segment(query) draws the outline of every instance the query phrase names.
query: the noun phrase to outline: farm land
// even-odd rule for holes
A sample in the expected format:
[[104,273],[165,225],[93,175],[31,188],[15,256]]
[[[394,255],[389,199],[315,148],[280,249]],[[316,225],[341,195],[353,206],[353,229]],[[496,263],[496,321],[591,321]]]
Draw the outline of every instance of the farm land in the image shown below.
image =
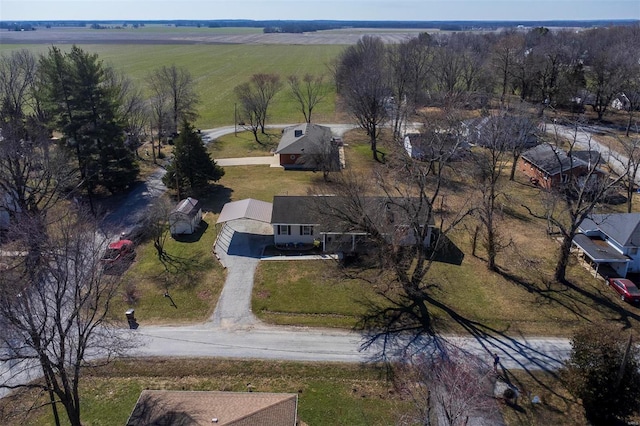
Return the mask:
[[[470,224],[465,224],[449,237],[464,255],[460,264],[437,263],[431,275],[438,283],[433,295],[438,328],[446,333],[480,332],[495,335],[517,336],[538,335],[568,336],[584,322],[613,321],[637,332],[640,326],[640,310],[623,303],[596,277],[573,257],[568,274],[568,286],[552,282],[557,241],[546,233],[546,223],[530,216],[522,205],[535,206],[537,191],[520,175],[515,182],[503,181],[508,198],[501,221],[512,243],[497,259],[502,273],[487,272],[481,249],[477,257],[471,256]],[[252,29],[207,29],[189,30],[149,27],[125,32],[149,35],[143,45],[115,40],[89,44],[84,30],[76,33],[77,44],[143,85],[146,75],[156,67],[174,64],[187,68],[195,78],[200,96],[198,127],[205,129],[234,124],[234,87],[258,72],[279,73],[283,78],[291,74],[325,74],[330,85],[328,64],[339,55],[354,34],[333,32],[334,42],[323,44],[219,44],[192,44],[195,36],[263,37]],[[114,307],[114,319],[129,305],[149,324],[201,322],[211,315],[224,282],[224,271],[210,254],[217,230],[216,221],[224,203],[249,197],[271,202],[273,195],[304,195],[311,188],[324,185],[321,176],[255,166],[227,167],[225,176],[214,186],[205,204],[207,226],[200,240],[191,244],[169,241],[167,252],[186,260],[187,276],[159,274],[152,244],[141,245],[136,262],[122,279],[136,299],[135,303],[124,296]],[[331,262],[262,262],[257,271],[253,297],[253,311],[261,320],[275,324],[349,328],[355,327],[361,308],[357,301],[374,295],[362,283],[345,280]],[[355,368],[340,366],[316,366],[330,372],[326,378],[342,377],[332,382],[310,379],[313,366],[280,364],[272,377],[267,372],[271,367],[256,363],[249,368],[266,381],[259,390],[286,391],[301,385],[300,417],[308,422],[327,424],[325,407],[335,394],[356,394],[344,398],[342,412],[334,413],[337,424],[387,424],[394,421],[390,413],[404,402],[392,395],[374,368],[354,373]],[[217,381],[200,371],[209,361],[199,361],[201,367],[184,366],[186,378],[182,384],[170,383],[176,378],[156,370],[153,374],[137,370],[136,364],[123,363],[98,373],[89,385],[92,394],[114,393],[106,400],[90,397],[89,412],[99,420],[116,406],[132,406],[141,388],[150,387],[233,390],[248,378],[238,371],[248,366],[235,361],[212,362],[231,372]],[[358,130],[345,135],[347,166],[363,172],[379,166],[370,159],[366,136]],[[285,89],[274,100],[269,123],[295,123],[303,118]],[[344,122],[348,119],[336,111],[336,95],[332,90],[314,113],[314,123]],[[454,212],[475,196],[461,179],[448,189],[446,207]],[[552,410],[544,413],[509,413],[508,424],[542,424],[553,417]],[[233,134],[209,145],[215,159],[237,155]],[[12,44],[1,37],[0,53],[23,48],[43,53],[56,37],[43,44]],[[562,397],[554,410],[569,413],[573,425],[585,421],[576,412],[575,401]],[[521,377],[530,390],[544,382],[547,390],[560,385],[543,375],[535,379]],[[173,310],[162,297],[163,288],[170,287],[176,303],[190,309]],[[125,410],[115,419],[94,424],[122,424]],[[45,424],[51,421],[46,414],[27,424]],[[381,150],[391,151],[396,148],[382,138]],[[610,205],[610,211],[623,212],[623,205]],[[157,366],[157,359],[141,365]],[[353,411],[362,413],[361,418],[352,418]],[[373,396],[388,392],[386,397]],[[103,38],[107,32],[96,32]]]

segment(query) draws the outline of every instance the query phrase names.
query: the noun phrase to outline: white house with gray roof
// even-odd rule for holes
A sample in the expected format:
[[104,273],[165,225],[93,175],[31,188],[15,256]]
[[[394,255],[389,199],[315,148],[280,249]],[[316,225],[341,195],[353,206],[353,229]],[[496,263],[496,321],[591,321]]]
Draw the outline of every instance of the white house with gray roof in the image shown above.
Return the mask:
[[640,213],[627,213],[623,214],[593,214],[582,222],[579,227],[580,232],[573,240],[573,245],[587,258],[593,263],[597,271],[604,265],[612,269],[617,276],[624,277],[629,273],[640,273],[640,256],[639,252],[640,242]]

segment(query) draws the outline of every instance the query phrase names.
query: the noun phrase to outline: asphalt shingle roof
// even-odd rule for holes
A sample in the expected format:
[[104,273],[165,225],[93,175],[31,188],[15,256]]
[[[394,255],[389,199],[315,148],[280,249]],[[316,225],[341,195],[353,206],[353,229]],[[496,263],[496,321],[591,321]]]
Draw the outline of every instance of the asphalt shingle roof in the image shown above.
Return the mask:
[[[330,144],[332,137],[332,133],[330,128],[325,126],[309,123],[306,123],[284,128],[282,137],[276,150],[276,154],[301,154],[305,153],[310,154],[323,153],[322,148],[324,144]],[[298,131],[299,136],[296,136],[296,131]]]
[[581,223],[580,228],[583,232],[595,230],[599,230],[623,247],[640,247],[640,213],[626,213],[622,214],[593,214]]

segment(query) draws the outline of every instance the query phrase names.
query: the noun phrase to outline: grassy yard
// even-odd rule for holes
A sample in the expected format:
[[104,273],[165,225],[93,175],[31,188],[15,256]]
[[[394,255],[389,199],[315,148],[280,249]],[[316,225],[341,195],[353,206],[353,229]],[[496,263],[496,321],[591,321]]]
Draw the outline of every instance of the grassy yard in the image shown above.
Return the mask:
[[[278,392],[295,393],[299,394],[298,417],[309,425],[383,425],[394,424],[400,414],[410,408],[410,404],[400,398],[385,378],[384,370],[374,365],[364,365],[329,363],[301,363],[270,361],[240,361],[204,359],[137,359],[128,361],[119,361],[105,368],[101,368],[84,376],[81,386],[84,424],[90,426],[124,425],[143,389],[153,389],[215,391],[229,391],[242,392],[247,390],[247,383],[251,383],[255,392]],[[35,395],[29,394],[0,400],[0,422],[4,425],[35,425],[44,426],[54,424],[48,406],[37,409],[27,416],[10,413],[28,409]]]
[[224,158],[255,157],[273,155],[271,151],[276,149],[282,135],[281,130],[267,130],[265,135],[259,133],[259,138],[260,143],[257,143],[252,133],[248,131],[244,131],[240,128],[237,134],[229,134],[212,141],[207,145],[213,159]]
[[[198,108],[200,116],[195,125],[201,128],[210,128],[233,124],[236,99],[232,89],[238,85],[248,80],[251,75],[258,73],[276,73],[280,75],[284,85],[282,90],[274,99],[269,111],[269,123],[297,123],[304,119],[286,84],[286,76],[294,74],[301,76],[307,73],[315,75],[326,74],[327,96],[314,111],[314,122],[336,122],[335,93],[329,75],[328,64],[343,51],[344,46],[332,45],[197,45],[133,45],[100,44],[78,46],[89,52],[97,53],[101,59],[129,77],[137,84],[144,87],[148,74],[158,67],[176,65],[188,69],[196,82],[196,90],[200,97]],[[0,45],[0,53],[26,48],[36,53],[47,53],[48,45],[6,45]],[[170,31],[170,28],[150,29],[144,31]],[[64,51],[71,47],[61,46]],[[214,29],[200,29],[207,32]]]
[[[460,264],[436,262],[428,279],[437,286],[432,292],[432,309],[441,330],[450,333],[466,333],[470,330],[514,336],[523,335],[551,335],[566,336],[586,321],[604,320],[617,322],[622,326],[640,329],[640,309],[620,301],[615,292],[606,287],[602,279],[593,277],[592,273],[573,257],[569,268],[567,285],[555,283],[553,277],[558,242],[546,233],[546,223],[529,215],[523,204],[535,209],[539,207],[540,199],[537,189],[521,180],[510,182],[505,179],[503,186],[506,200],[501,218],[502,237],[511,244],[497,257],[501,273],[488,272],[480,245],[476,257],[472,256],[471,234],[474,224],[469,219],[450,237],[462,256]],[[253,298],[254,312],[265,321],[281,324],[296,324],[316,326],[353,326],[363,308],[353,301],[372,296],[373,291],[368,284],[336,278],[336,265],[330,261],[311,262],[262,262],[259,266]],[[364,170],[373,166],[366,139],[356,131],[345,136],[347,163]],[[477,194],[459,184],[446,188],[447,198],[444,214],[451,214],[469,208]],[[350,305],[352,315],[345,315],[345,306]],[[611,206],[612,211],[620,210],[620,206]]]
[[[113,317],[122,320],[127,309],[134,308],[139,322],[147,324],[152,323],[169,323],[173,324],[188,321],[202,321],[212,313],[223,285],[225,276],[223,269],[210,252],[215,238],[215,215],[206,213],[201,231],[192,242],[177,241],[169,237],[165,246],[169,258],[166,262],[166,268],[158,259],[156,251],[150,242],[137,247],[136,260],[123,276],[121,287],[121,297],[117,298],[111,308]],[[172,305],[170,299],[164,296],[167,290],[176,306]]]

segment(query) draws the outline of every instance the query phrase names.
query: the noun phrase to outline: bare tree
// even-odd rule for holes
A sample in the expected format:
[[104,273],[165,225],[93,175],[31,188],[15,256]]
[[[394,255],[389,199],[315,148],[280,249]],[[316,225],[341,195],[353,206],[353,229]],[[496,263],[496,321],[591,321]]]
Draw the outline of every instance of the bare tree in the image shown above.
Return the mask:
[[501,214],[500,216],[499,199],[501,198],[506,201],[506,196],[501,187],[502,180],[510,159],[510,150],[512,141],[509,127],[510,121],[504,116],[497,115],[486,118],[478,132],[474,134],[474,142],[484,148],[473,153],[473,160],[475,168],[472,174],[472,184],[477,190],[480,200],[475,210],[476,216],[482,225],[484,246],[487,256],[487,268],[492,271],[497,270],[496,257],[502,250],[508,246],[509,241],[505,241],[500,224]]
[[275,74],[261,74],[253,74],[250,81],[239,85],[234,90],[241,106],[241,116],[244,121],[253,134],[257,143],[261,143],[258,138],[257,133],[259,129],[265,135],[265,128],[269,107],[274,97],[282,87],[279,75]]
[[296,101],[297,101],[307,123],[311,123],[311,118],[313,110],[319,103],[323,101],[327,93],[323,75],[315,76],[306,73],[301,80],[295,75],[288,76],[288,82],[293,95]]
[[0,142],[0,188],[5,195],[4,202],[11,204],[7,208],[16,215],[22,214],[35,215],[50,208],[63,196],[65,191],[77,185],[77,173],[64,151],[51,146],[45,113],[40,109],[38,94],[39,89],[36,75],[37,61],[31,53],[23,50],[14,52],[10,55],[0,57],[0,125],[2,138]]
[[108,72],[111,76],[112,81],[111,86],[119,90],[118,96],[119,114],[125,122],[124,129],[127,135],[125,143],[128,148],[138,153],[138,149],[146,137],[146,131],[149,126],[149,121],[150,115],[147,103],[140,88],[136,87],[133,82],[121,73],[116,72],[112,69],[108,69]]
[[590,103],[598,116],[598,120],[602,120],[613,99],[622,89],[625,77],[629,72],[634,57],[628,53],[632,51],[627,49],[631,46],[627,45],[626,32],[617,30],[613,28],[588,31],[586,36],[588,47],[586,62],[587,88],[593,95],[593,99]]
[[177,66],[174,64],[169,67],[165,66],[155,70],[148,76],[148,81],[153,93],[155,97],[164,99],[169,102],[171,125],[171,132],[176,135],[178,127],[183,120],[192,121],[197,117],[196,106],[198,102],[199,98],[195,90],[195,83],[191,75],[187,69]]
[[[120,332],[110,323],[108,315],[110,305],[117,293],[118,283],[114,276],[103,275],[100,259],[104,244],[97,231],[97,227],[83,214],[77,217],[69,214],[50,222],[47,235],[40,234],[42,255],[45,260],[34,269],[20,256],[12,258],[9,268],[0,272],[0,320],[10,332],[0,336],[1,345],[4,350],[0,357],[11,369],[7,374],[15,377],[21,374],[33,375],[36,365],[41,371],[44,380],[26,383],[11,380],[0,383],[0,387],[7,389],[38,388],[48,393],[56,422],[60,424],[57,406],[62,405],[71,425],[81,425],[81,398],[79,385],[84,369],[105,364],[126,350],[131,345],[128,336]],[[35,232],[24,221],[15,232],[24,234]]]
[[143,225],[143,230],[144,234],[152,239],[154,248],[156,249],[158,260],[166,266],[167,254],[165,248],[165,244],[170,234],[168,227],[169,221],[169,216],[173,208],[171,201],[166,195],[157,199],[151,207],[145,218]]
[[346,110],[355,118],[358,124],[369,136],[373,159],[379,161],[377,145],[382,126],[389,116],[385,103],[389,99],[390,93],[386,68],[386,53],[384,44],[379,37],[364,36],[354,45],[347,48],[342,54],[337,65],[336,78],[336,84]]
[[[344,172],[326,189],[335,196],[315,197],[320,223],[331,222],[331,228],[341,232],[359,232],[369,255],[363,255],[362,270],[357,268],[346,270],[355,277],[371,281],[371,270],[375,270],[375,288],[384,304],[373,301],[365,302],[368,309],[358,324],[365,334],[364,348],[378,343],[382,345],[381,356],[386,356],[388,350],[398,343],[412,345],[425,337],[433,337],[436,333],[430,308],[430,291],[436,284],[437,278],[429,276],[436,252],[447,244],[446,234],[468,214],[468,209],[462,208],[449,214],[438,214],[445,210],[446,198],[442,190],[449,173],[454,173],[453,168],[438,166],[448,162],[442,157],[454,155],[456,149],[434,149],[438,154],[432,158],[415,161],[404,156],[392,156],[386,164],[378,166],[371,176],[357,176]],[[455,117],[445,117],[440,124],[460,123]],[[432,143],[450,143],[444,139],[434,139]]]
[[431,60],[430,55],[431,47],[424,39],[414,38],[394,46],[389,46],[388,57],[390,72],[390,85],[393,96],[392,114],[394,139],[399,140],[402,136],[403,126],[421,94],[415,92],[420,92],[431,69]]
[[516,33],[509,33],[504,35],[494,44],[491,58],[494,69],[496,73],[496,77],[499,81],[501,94],[500,99],[501,105],[504,105],[506,95],[510,87],[517,54],[521,49],[523,43],[523,39],[521,35]]
[[500,416],[491,391],[493,382],[490,368],[478,358],[460,349],[448,346],[447,349],[433,357],[420,355],[394,366],[394,384],[401,394],[409,397],[415,408],[413,413],[404,415],[402,424],[409,424],[461,426],[467,425],[472,418],[481,417],[486,420],[497,420]]

